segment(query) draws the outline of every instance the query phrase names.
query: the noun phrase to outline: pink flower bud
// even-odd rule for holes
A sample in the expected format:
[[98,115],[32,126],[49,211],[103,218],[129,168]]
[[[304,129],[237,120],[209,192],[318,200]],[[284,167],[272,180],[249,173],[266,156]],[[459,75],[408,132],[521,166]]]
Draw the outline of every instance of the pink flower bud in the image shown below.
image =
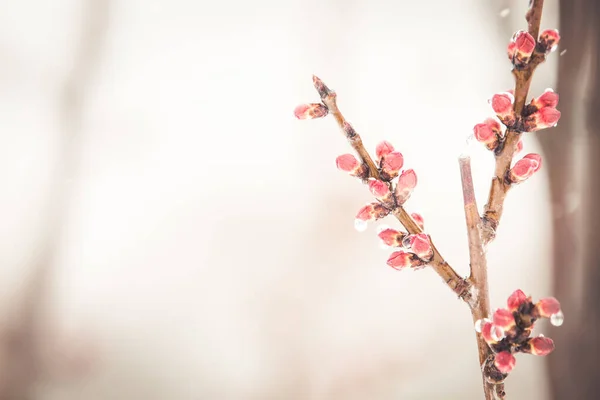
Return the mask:
[[473,128],[474,136],[476,140],[486,145],[488,149],[492,150],[496,148],[498,144],[498,137],[496,133],[490,124],[484,123],[479,123]]
[[423,265],[423,261],[418,258],[415,254],[402,251],[398,251],[393,253],[392,253],[387,261],[387,265],[398,270],[401,270],[407,268],[418,268]]
[[547,89],[540,97],[534,98],[530,103],[538,109],[545,107],[557,108],[556,107],[559,101],[559,95],[551,89]]
[[516,122],[516,116],[513,109],[514,97],[511,93],[507,92],[495,94],[490,101],[493,109],[496,113],[498,117],[504,125],[509,126],[513,126]]
[[548,318],[557,313],[561,311],[560,303],[556,298],[552,297],[547,297],[549,298],[544,298],[540,300],[536,303],[535,308],[541,317],[545,317]]
[[525,181],[541,168],[541,157],[537,154],[532,153],[525,156],[520,160],[516,162],[512,169],[509,172],[509,178],[512,183],[519,183]]
[[350,173],[354,171],[361,165],[354,155],[350,154],[345,154],[337,157],[336,160],[336,164],[337,168],[343,171]]
[[522,66],[528,62],[535,49],[536,43],[535,39],[526,31],[517,31],[513,37],[513,41],[515,42],[514,56],[513,61],[516,66]]
[[383,199],[390,195],[390,191],[387,183],[384,182],[379,180],[374,179],[370,179],[368,184],[370,192],[377,198],[379,199]]
[[513,62],[517,48],[517,43],[511,40],[508,45],[507,50],[507,54],[510,61]]
[[512,312],[506,309],[500,308],[494,312],[493,317],[493,321],[494,325],[500,328],[505,332],[510,330],[515,324],[515,319]]
[[516,363],[516,359],[509,351],[503,351],[496,354],[495,357],[494,363],[496,367],[501,373],[506,374],[510,373],[513,369]]
[[407,240],[410,248],[418,257],[424,261],[430,261],[433,255],[433,251],[431,243],[428,235],[424,233],[417,234],[408,236]]
[[543,48],[545,53],[551,52],[551,51],[555,50],[560,40],[560,36],[558,30],[554,29],[548,29],[541,32],[539,39],[540,46]]
[[545,356],[551,353],[555,348],[553,340],[549,338],[543,336],[539,336],[530,340],[529,345],[530,343],[530,350],[531,354],[541,356]]
[[394,151],[394,148],[392,144],[387,141],[384,140],[377,144],[376,149],[376,157],[379,162],[381,162],[381,159],[385,156]]
[[384,156],[381,162],[381,169],[385,176],[390,180],[396,177],[403,165],[404,159],[401,153],[396,151],[392,151]]
[[404,204],[409,198],[417,183],[417,178],[416,173],[411,169],[403,171],[398,180],[395,191],[395,196],[398,203],[400,205]]
[[422,230],[424,230],[424,221],[423,217],[419,214],[417,213],[412,213],[411,216],[413,219],[421,229]]
[[481,333],[485,341],[489,344],[493,344],[499,342],[504,336],[504,332],[501,328],[497,327],[490,321],[486,321],[481,327]]
[[536,131],[556,126],[556,125],[559,120],[561,115],[560,111],[559,111],[552,107],[543,107],[526,118],[524,122],[525,129],[530,132]]
[[400,247],[402,244],[402,242],[406,236],[406,233],[402,232],[389,228],[379,231],[378,236],[382,241],[386,245],[392,247]]
[[360,209],[356,216],[357,220],[365,221],[376,220],[380,219],[388,215],[391,212],[381,204],[377,202],[378,203],[371,203],[364,206]]
[[518,310],[521,305],[529,300],[525,293],[521,290],[517,289],[510,295],[507,301],[507,305],[509,310],[514,312]]
[[319,103],[311,103],[309,104],[303,104],[296,107],[294,111],[294,114],[297,119],[312,119],[321,118],[327,115],[329,111],[327,107],[323,104]]

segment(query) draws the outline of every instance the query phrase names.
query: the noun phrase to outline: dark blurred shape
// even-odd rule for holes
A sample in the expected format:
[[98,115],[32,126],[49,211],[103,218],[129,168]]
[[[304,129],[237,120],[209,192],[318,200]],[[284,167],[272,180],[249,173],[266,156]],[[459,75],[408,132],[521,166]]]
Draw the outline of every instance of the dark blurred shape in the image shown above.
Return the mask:
[[[559,329],[554,328],[551,333],[556,343],[556,352],[548,359],[552,395],[554,399],[596,399],[600,390],[600,373],[598,367],[600,356],[600,208],[600,81],[600,0],[562,0],[560,4],[560,30],[562,38],[559,52],[567,50],[559,60],[559,77],[557,90],[561,97],[559,106],[562,112],[562,118],[557,128],[538,136],[543,146],[551,179],[550,184],[554,218],[554,281],[556,297],[560,299],[565,315],[565,324]],[[581,194],[581,202],[577,207],[577,194]]]

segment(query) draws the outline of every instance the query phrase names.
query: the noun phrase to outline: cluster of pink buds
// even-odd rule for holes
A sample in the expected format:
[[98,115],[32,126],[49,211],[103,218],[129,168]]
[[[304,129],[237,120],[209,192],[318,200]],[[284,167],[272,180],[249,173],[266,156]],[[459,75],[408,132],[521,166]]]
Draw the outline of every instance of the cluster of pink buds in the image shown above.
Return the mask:
[[522,69],[530,62],[532,57],[536,54],[543,57],[556,49],[560,38],[558,31],[554,29],[546,30],[541,33],[537,42],[531,34],[525,31],[518,31],[514,34],[512,39],[508,46],[507,53],[510,60],[517,69]]
[[531,132],[556,126],[561,115],[560,111],[556,109],[560,96],[551,89],[546,89],[546,91],[540,96],[532,100],[523,110],[523,130],[526,131]]
[[552,340],[541,335],[535,337],[531,337],[532,330],[536,321],[542,318],[549,318],[552,324],[556,326],[562,325],[564,318],[559,302],[552,297],[542,299],[535,303],[520,290],[516,290],[508,299],[506,308],[501,308],[495,311],[491,319],[478,320],[475,324],[476,331],[480,333],[493,352],[493,356],[483,366],[486,378],[493,383],[499,383],[503,381],[515,366],[516,360],[513,354],[520,353],[525,353],[542,356],[549,354],[554,350],[554,344]]
[[402,232],[389,228],[382,228],[378,234],[384,245],[391,247],[397,247],[407,249],[396,251],[391,254],[387,262],[388,265],[396,269],[400,270],[408,268],[419,269],[425,266],[433,257],[433,249],[428,235],[424,233],[410,235],[406,232]]

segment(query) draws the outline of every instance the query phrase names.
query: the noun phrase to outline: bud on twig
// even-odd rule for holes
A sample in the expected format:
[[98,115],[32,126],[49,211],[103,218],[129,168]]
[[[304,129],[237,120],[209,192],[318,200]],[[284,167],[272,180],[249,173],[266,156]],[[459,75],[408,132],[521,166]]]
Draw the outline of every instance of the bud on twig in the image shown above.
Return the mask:
[[507,92],[496,94],[491,98],[491,104],[493,109],[502,123],[508,127],[513,127],[516,123],[516,117],[515,113],[513,109],[514,97],[511,93]]
[[384,140],[377,144],[376,149],[376,157],[378,162],[381,163],[382,158],[390,153],[394,151],[394,149],[393,145],[389,142]]
[[488,118],[482,123],[475,125],[473,130],[475,139],[486,145],[489,150],[494,150],[498,146],[501,135],[501,129],[500,125],[497,121],[492,118]]
[[494,363],[496,367],[501,372],[505,374],[510,373],[513,369],[516,363],[516,359],[509,351],[503,351],[496,354]]
[[325,105],[321,103],[312,103],[308,104],[303,104],[296,107],[294,111],[294,114],[297,119],[312,119],[321,118],[327,115],[329,111]]
[[402,172],[400,176],[396,185],[395,194],[396,200],[399,205],[403,204],[409,199],[412,192],[416,186],[417,182],[417,178],[416,174],[413,169],[409,169]]
[[424,262],[415,254],[403,251],[398,251],[393,253],[392,253],[388,259],[387,264],[393,268],[400,270],[408,268],[412,268],[417,269],[423,266]]
[[540,336],[530,339],[529,344],[529,348],[524,346],[522,351],[526,353],[530,353],[534,355],[541,356],[545,356],[551,353],[555,348],[553,340],[549,338],[543,336]]
[[509,45],[509,51],[512,51],[512,54],[509,54],[509,58],[512,60],[513,64],[516,68],[520,68],[524,66],[528,63],[532,54],[535,49],[536,43],[535,39],[526,31],[517,31],[514,35],[512,40],[514,43],[514,45]]
[[541,52],[546,54],[555,50],[557,47],[560,40],[560,35],[557,29],[547,29],[540,33],[539,40],[539,45],[541,49]]
[[542,317],[549,318],[553,315],[557,314],[561,311],[561,307],[559,302],[556,298],[552,297],[547,297],[549,298],[544,298],[539,300],[535,305],[535,309],[541,318]]
[[530,177],[541,168],[541,156],[534,153],[530,153],[525,156],[520,160],[516,162],[512,169],[509,172],[509,177],[510,182],[517,184],[522,182],[526,180]]
[[554,92],[551,88],[547,88],[543,94],[536,98],[531,101],[531,105],[535,107],[537,111],[538,110],[545,107],[556,108],[559,101],[559,97],[558,93]]
[[509,310],[512,311],[517,311],[521,305],[522,304],[528,301],[529,301],[529,299],[525,293],[521,290],[517,289],[510,295],[507,301],[507,305]]
[[380,161],[382,177],[383,179],[388,181],[393,179],[398,176],[398,174],[403,165],[404,161],[403,156],[400,152],[393,151],[383,156],[382,160]]
[[524,123],[524,127],[526,131],[531,132],[556,126],[560,118],[561,114],[558,110],[552,107],[544,107],[525,118]]
[[386,246],[393,247],[400,247],[403,245],[403,241],[407,235],[405,232],[401,232],[390,228],[382,229],[378,234],[378,236]]
[[368,173],[368,168],[363,164],[358,161],[354,155],[350,154],[345,154],[337,157],[336,160],[336,164],[337,168],[343,171],[348,173],[353,176],[361,177],[365,179]]
[[430,261],[433,256],[433,249],[428,235],[424,233],[419,234],[411,235],[406,238],[405,241],[410,249],[421,259],[424,261]]

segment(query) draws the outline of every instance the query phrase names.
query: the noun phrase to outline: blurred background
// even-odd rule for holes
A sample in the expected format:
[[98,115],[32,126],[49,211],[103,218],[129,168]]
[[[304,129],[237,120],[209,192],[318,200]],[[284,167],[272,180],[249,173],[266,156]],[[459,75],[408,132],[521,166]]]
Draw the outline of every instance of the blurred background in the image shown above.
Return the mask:
[[[334,159],[349,149],[332,119],[300,122],[292,118],[295,105],[318,100],[310,78],[314,72],[338,93],[340,107],[371,149],[383,138],[392,142],[419,176],[419,186],[406,207],[424,216],[426,228],[447,260],[463,275],[468,274],[468,254],[457,158],[463,151],[471,154],[479,206],[484,204],[493,170],[493,158],[482,146],[467,140],[474,125],[492,114],[487,99],[514,86],[505,49],[512,32],[525,27],[526,0],[385,1],[381,0],[228,1],[156,0],[1,0],[0,27],[0,239],[0,400],[201,399],[213,400],[445,399],[482,399],[474,331],[468,311],[430,270],[400,273],[384,265],[390,251],[379,249],[374,224],[363,234],[353,230],[353,216],[370,197],[365,187],[335,169]],[[600,5],[596,0],[546,0],[542,28],[561,28],[562,45],[534,75],[533,96],[552,86],[560,92],[562,117],[558,128],[525,137],[525,151],[543,153],[544,169],[509,195],[498,235],[488,252],[492,307],[500,307],[517,287],[536,298],[554,295],[560,299],[567,319],[560,329],[541,328],[556,340],[557,350],[545,359],[521,356],[506,385],[510,399],[593,399],[600,390],[596,365],[600,322],[600,253],[598,249],[600,129],[599,29]]]

